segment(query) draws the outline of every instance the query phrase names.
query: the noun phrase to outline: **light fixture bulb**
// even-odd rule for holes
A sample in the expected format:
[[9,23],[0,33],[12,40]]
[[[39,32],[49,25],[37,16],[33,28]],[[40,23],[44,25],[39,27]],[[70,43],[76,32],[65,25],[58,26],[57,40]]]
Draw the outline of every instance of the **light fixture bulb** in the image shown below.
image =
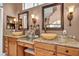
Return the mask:
[[74,11],[74,6],[70,6],[69,9],[69,13],[75,12]]

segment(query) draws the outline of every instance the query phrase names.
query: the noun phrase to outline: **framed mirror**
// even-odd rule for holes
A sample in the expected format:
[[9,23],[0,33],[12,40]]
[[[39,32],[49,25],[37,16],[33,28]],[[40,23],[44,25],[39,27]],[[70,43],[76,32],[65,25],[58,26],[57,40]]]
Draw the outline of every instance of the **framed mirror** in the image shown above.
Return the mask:
[[42,22],[42,26],[43,30],[63,30],[64,28],[64,16],[63,11],[64,7],[62,3],[53,3],[55,4],[50,4],[42,7],[42,18],[43,18]]
[[15,21],[13,20],[16,18],[12,16],[8,16],[7,14],[7,22],[6,26],[7,24],[6,28],[9,29],[15,29]]
[[29,17],[28,11],[24,11],[26,12],[22,12],[18,14],[18,29],[21,30],[19,29],[24,29],[28,30],[29,28],[28,16]]

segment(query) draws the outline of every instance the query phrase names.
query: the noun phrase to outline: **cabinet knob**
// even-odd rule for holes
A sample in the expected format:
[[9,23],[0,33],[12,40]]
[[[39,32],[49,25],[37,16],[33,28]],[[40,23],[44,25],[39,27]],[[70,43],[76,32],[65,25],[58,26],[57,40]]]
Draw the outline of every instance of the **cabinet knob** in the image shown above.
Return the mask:
[[65,52],[68,53],[70,51],[66,50]]

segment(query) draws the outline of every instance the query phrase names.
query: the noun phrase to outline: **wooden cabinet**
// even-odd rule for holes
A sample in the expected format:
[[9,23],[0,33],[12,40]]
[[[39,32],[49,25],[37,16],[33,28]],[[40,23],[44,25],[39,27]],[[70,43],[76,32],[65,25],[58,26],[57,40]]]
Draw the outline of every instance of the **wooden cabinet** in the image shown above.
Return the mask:
[[55,45],[48,44],[39,42],[35,42],[34,46],[40,48],[52,51],[55,51]]
[[4,51],[6,54],[7,55],[12,56],[16,56],[17,54],[17,44],[16,40],[18,40],[16,38],[12,38],[12,37],[5,36],[4,41]]
[[35,48],[36,54],[36,56],[55,56],[55,52],[42,49],[38,48]]
[[44,43],[38,42],[34,42],[35,52],[36,55],[39,56],[55,56],[56,54],[56,46],[54,45]]
[[49,44],[41,42],[34,42],[35,52],[37,56],[79,56],[79,48],[75,48],[67,46],[60,45],[54,44]]
[[16,56],[17,54],[17,47],[16,38],[13,38],[9,37],[9,55],[12,56]]
[[17,48],[17,55],[20,56],[24,56],[24,48],[22,46],[18,45]]
[[[42,42],[34,41],[34,43],[29,43],[26,41],[27,42],[21,41],[17,41],[17,38],[9,37],[5,36],[4,39],[4,53],[5,51],[6,55],[13,56],[18,56],[16,55],[21,56],[22,56],[26,55],[24,56],[29,55],[30,56],[32,54],[32,55],[41,56],[79,56],[79,48],[75,48],[67,46],[55,44],[50,44]],[[26,51],[25,53],[24,51],[30,48],[30,49],[34,49],[33,53],[34,51],[34,54],[31,53],[29,53]]]
[[34,49],[34,48],[33,44],[26,42],[17,41],[18,47],[18,56],[34,56],[35,54],[30,51],[31,52],[25,52],[25,50],[31,48],[29,49]]
[[79,49],[75,48],[68,47],[62,46],[57,46],[57,52],[61,53],[72,56],[76,56],[79,55]]

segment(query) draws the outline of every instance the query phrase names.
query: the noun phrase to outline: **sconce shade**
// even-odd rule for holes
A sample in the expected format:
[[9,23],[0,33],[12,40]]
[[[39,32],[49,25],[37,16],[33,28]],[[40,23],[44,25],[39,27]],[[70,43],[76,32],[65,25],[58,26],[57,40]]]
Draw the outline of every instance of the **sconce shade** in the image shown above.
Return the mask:
[[76,6],[69,6],[68,11],[69,12],[67,17],[69,21],[69,26],[71,26],[71,22],[73,18],[74,7]]
[[35,15],[33,14],[30,16],[33,18],[35,18]]
[[74,12],[74,6],[71,6],[67,9],[69,9],[69,13]]

